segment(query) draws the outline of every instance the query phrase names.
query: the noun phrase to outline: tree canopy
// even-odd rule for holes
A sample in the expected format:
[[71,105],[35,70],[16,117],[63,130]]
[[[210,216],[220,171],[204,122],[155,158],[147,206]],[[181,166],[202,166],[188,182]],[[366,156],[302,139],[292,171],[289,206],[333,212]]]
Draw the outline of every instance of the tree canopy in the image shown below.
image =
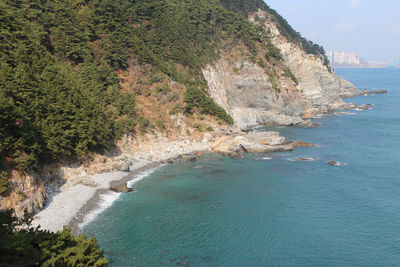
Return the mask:
[[0,266],[92,266],[103,267],[108,266],[108,260],[103,256],[103,252],[98,246],[95,238],[88,239],[82,235],[74,237],[69,229],[64,227],[63,231],[52,233],[40,229],[22,227],[21,223],[11,216],[12,211],[0,211]]

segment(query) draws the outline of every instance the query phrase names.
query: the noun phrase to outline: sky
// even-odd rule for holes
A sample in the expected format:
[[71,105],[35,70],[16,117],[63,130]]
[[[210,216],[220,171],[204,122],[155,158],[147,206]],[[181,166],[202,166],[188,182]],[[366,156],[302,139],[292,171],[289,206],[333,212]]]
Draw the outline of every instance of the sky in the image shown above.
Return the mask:
[[342,50],[350,52],[354,52],[360,57],[365,60],[385,61],[391,63],[400,64],[400,0],[264,0],[268,5],[282,15],[296,31],[300,32],[305,37],[321,45],[327,50]]

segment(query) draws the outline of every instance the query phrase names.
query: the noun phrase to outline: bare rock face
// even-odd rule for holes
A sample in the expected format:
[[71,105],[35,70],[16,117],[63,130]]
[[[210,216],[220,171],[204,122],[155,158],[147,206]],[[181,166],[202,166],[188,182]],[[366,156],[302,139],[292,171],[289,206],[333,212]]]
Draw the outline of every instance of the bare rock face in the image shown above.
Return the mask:
[[312,127],[312,123],[308,119],[319,113],[324,113],[329,111],[347,108],[349,104],[344,103],[341,98],[357,95],[361,93],[349,82],[345,80],[329,69],[318,56],[306,54],[300,46],[289,42],[285,37],[281,35],[275,23],[269,19],[267,14],[260,10],[248,19],[255,22],[256,15],[264,21],[262,25],[269,34],[272,41],[282,52],[284,64],[297,78],[298,84],[282,79],[274,82],[279,85],[279,90],[274,89],[271,79],[259,65],[250,62],[243,56],[234,52],[224,55],[212,65],[205,66],[202,71],[205,78],[207,80],[211,97],[231,115],[235,122],[243,131],[258,125],[275,125]]
[[222,137],[210,146],[210,150],[214,152],[234,157],[241,157],[241,152],[256,153],[276,152],[287,151],[293,150],[293,146],[285,143],[285,138],[281,136],[280,137],[278,132],[259,132],[255,133],[244,134],[232,137],[233,136],[226,136]]
[[[297,78],[299,82],[297,88],[304,93],[305,98],[311,103],[314,110],[318,113],[325,110],[334,110],[341,109],[345,104],[340,97],[350,97],[361,93],[354,85],[339,76],[328,68],[318,56],[306,54],[299,45],[289,42],[285,37],[281,35],[274,21],[269,20],[267,14],[263,11],[259,10],[256,15],[261,18],[266,18],[262,26],[271,33],[271,39],[274,45],[280,49],[282,53],[285,65],[290,69]],[[249,19],[254,21],[255,14]]]
[[29,175],[22,174],[14,170],[11,174],[11,181],[14,191],[7,196],[1,198],[0,205],[1,209],[7,209],[14,208],[15,214],[20,218],[34,214],[44,206],[47,195],[43,182],[38,175],[33,174]]
[[243,130],[258,125],[288,125],[286,126],[301,124],[305,122],[302,117],[311,110],[311,106],[301,95],[301,93],[295,90],[286,90],[279,93],[273,88],[269,77],[260,66],[249,62],[242,57],[238,57],[234,63],[229,62],[225,57],[221,57],[214,65],[209,65],[203,69],[203,74],[208,83],[211,97],[230,114],[238,125]]

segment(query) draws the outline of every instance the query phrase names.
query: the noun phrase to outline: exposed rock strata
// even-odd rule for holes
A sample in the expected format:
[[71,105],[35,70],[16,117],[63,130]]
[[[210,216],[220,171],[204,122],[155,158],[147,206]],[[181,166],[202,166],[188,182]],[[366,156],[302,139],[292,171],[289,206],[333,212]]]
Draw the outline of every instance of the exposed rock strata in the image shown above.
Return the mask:
[[285,138],[281,136],[280,137],[278,132],[255,132],[257,133],[242,134],[235,136],[225,136],[218,139],[215,143],[210,146],[211,151],[234,157],[241,157],[241,152],[259,153],[289,151],[294,149],[293,145],[285,143]]
[[[349,82],[339,76],[328,68],[319,57],[305,53],[301,47],[288,41],[285,37],[281,35],[275,23],[269,20],[265,12],[260,10],[249,19],[255,23],[261,23],[269,33],[273,44],[281,50],[284,63],[298,79],[298,83],[294,88],[290,81],[282,79],[278,81],[279,90],[274,89],[271,79],[259,65],[250,62],[243,56],[224,55],[214,64],[203,68],[203,74],[208,83],[210,95],[218,104],[225,108],[242,130],[258,125],[277,125],[311,127],[311,122],[307,119],[319,113],[325,113],[331,110],[345,109],[352,105],[343,102],[341,97],[348,97],[360,94],[358,90]],[[254,19],[257,14],[258,22]]]
[[[302,117],[311,113],[311,106],[309,102],[301,96],[301,92],[295,91],[282,91],[278,94],[272,85],[270,79],[261,67],[248,61],[242,57],[237,57],[235,62],[231,63],[226,57],[222,57],[213,65],[209,65],[203,69],[203,74],[208,83],[210,94],[217,104],[221,105],[232,117],[239,127],[243,130],[259,125],[284,125],[288,126],[297,125],[311,125],[311,121],[305,121]],[[237,72],[233,71],[236,67]]]

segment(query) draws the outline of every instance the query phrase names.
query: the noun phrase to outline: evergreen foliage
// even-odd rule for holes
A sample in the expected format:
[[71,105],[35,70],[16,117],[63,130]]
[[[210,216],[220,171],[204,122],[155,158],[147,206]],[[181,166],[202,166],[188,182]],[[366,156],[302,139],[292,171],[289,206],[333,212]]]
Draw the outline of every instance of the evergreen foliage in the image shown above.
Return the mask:
[[275,21],[280,32],[291,42],[299,44],[303,48],[306,53],[315,55],[321,58],[323,62],[328,68],[331,72],[330,64],[325,52],[324,48],[301,36],[301,34],[293,29],[287,21],[278,13],[273,9],[268,6],[263,0],[220,0],[223,6],[229,9],[240,13],[246,17],[251,13],[256,11],[260,9],[269,13],[271,19]]
[[67,228],[62,231],[55,233],[32,228],[26,229],[21,227],[21,223],[11,216],[12,211],[2,211],[0,214],[0,265],[5,266],[98,266],[96,267],[108,266],[108,260],[103,257],[103,252],[97,244],[96,239],[92,238],[88,239],[81,235],[75,237],[71,235],[71,231]]
[[[261,8],[270,12],[277,21],[281,31],[292,41],[303,43],[306,51],[320,55],[321,48],[304,39],[289,26],[286,21],[260,0],[50,0],[0,0],[0,163],[10,158],[16,167],[25,170],[35,165],[63,158],[75,158],[89,152],[107,149],[123,134],[133,130],[134,124],[139,123],[142,130],[150,124],[136,118],[134,95],[121,90],[116,70],[127,69],[130,56],[134,58],[141,64],[150,64],[154,73],[161,73],[170,79],[185,85],[186,113],[198,112],[212,115],[227,123],[232,123],[232,118],[210,98],[206,91],[207,84],[200,69],[219,57],[220,45],[229,42],[244,44],[251,53],[251,59],[256,63],[259,47],[267,51],[265,58],[275,63],[281,60],[281,53],[270,41],[261,27],[249,22],[244,15]],[[262,59],[258,62],[266,65]]]
[[[76,13],[68,1],[54,1],[22,0],[18,1],[0,0],[0,29],[2,38],[0,44],[0,157],[11,157],[19,169],[24,170],[36,164],[66,156],[76,157],[91,151],[106,149],[120,134],[133,129],[125,126],[132,126],[134,117],[134,104],[133,97],[120,92],[119,81],[112,67],[95,60],[88,41],[92,38],[88,24],[83,20],[78,19]],[[115,108],[113,114],[106,111]],[[126,121],[123,126],[119,121]]]
[[200,113],[212,115],[220,118],[224,121],[229,123],[233,123],[233,119],[228,115],[224,109],[217,105],[215,103],[212,99],[207,96],[206,92],[203,91],[195,87],[188,87],[185,93],[184,97],[187,104],[185,108],[185,112],[189,114],[193,113],[193,108],[195,107],[199,109]]
[[9,181],[8,180],[8,176],[7,172],[3,171],[1,172],[0,173],[0,196],[4,196],[8,194],[11,186]]

